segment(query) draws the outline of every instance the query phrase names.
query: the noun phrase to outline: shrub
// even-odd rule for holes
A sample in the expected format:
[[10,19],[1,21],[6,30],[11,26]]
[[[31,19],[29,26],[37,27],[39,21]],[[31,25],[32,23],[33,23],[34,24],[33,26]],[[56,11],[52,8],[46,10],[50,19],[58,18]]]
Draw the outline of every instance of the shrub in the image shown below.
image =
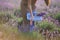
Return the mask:
[[57,29],[60,34],[60,28],[57,28]]
[[18,23],[19,22],[22,22],[23,20],[23,18],[21,17],[19,18],[17,18]]
[[53,22],[43,21],[41,22],[40,22],[37,26],[41,28],[46,30],[46,29],[50,31],[54,30],[56,27],[55,23],[54,25]]
[[0,19],[1,23],[5,23],[8,22],[11,17],[9,14],[1,13],[0,14]]
[[54,15],[53,18],[54,18],[60,22],[60,13],[58,13]]
[[15,16],[17,17],[17,16],[21,17],[21,10],[20,9],[16,9],[14,13]]

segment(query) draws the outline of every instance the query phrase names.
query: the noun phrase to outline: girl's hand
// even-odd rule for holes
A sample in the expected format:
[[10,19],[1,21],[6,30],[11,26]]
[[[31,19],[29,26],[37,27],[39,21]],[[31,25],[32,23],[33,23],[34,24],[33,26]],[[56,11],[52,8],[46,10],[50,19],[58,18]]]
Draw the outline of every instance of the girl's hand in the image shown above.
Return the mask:
[[31,18],[31,22],[33,20],[34,16],[32,14]]
[[32,22],[34,17],[32,14],[30,22],[30,25],[34,24]]

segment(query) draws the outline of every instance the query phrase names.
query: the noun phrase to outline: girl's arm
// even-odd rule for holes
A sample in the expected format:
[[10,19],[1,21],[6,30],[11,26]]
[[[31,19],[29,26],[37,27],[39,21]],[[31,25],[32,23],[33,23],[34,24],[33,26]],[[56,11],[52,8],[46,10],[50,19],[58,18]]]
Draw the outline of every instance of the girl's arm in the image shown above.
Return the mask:
[[31,0],[28,0],[28,8],[30,12],[31,16],[32,17],[33,17],[32,8],[31,4]]
[[32,9],[31,0],[28,0],[28,8],[30,12],[31,16],[30,25],[32,25],[32,21],[33,17]]

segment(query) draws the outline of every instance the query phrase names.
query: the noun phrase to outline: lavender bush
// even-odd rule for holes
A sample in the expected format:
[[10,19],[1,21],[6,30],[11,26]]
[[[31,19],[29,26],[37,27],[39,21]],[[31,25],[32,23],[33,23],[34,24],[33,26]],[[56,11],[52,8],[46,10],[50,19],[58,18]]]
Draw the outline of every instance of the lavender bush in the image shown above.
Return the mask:
[[55,13],[57,14],[53,16],[54,18],[60,22],[60,13]]
[[39,27],[46,30],[50,30],[50,31],[55,29],[56,27],[55,23],[54,25],[53,22],[43,21],[38,24],[36,25]]

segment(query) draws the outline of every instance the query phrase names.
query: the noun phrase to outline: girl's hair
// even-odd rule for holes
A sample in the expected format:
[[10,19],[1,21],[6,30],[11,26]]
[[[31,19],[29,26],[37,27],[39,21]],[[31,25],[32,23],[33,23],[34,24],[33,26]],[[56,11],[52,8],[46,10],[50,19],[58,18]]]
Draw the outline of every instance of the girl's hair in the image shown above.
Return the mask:
[[33,11],[35,8],[35,4],[37,0],[33,0],[31,1],[32,9]]
[[33,6],[35,4],[37,0],[33,0],[31,2]]
[[50,0],[44,0],[47,6],[50,4]]

